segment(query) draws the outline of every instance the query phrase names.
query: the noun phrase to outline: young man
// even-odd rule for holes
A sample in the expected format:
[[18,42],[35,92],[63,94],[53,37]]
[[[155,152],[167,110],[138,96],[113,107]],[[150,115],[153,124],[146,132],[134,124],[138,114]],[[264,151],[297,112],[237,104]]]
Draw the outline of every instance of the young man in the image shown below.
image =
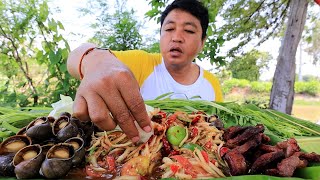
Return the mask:
[[208,11],[198,0],[176,0],[170,4],[162,14],[161,19],[160,44],[161,54],[152,54],[142,51],[135,50],[129,51],[112,51],[95,48],[96,45],[88,43],[82,45],[70,53],[68,60],[68,70],[71,75],[82,80],[76,95],[74,106],[74,115],[83,121],[87,120],[91,120],[99,127],[104,130],[112,130],[118,124],[127,135],[134,142],[139,141],[139,135],[134,123],[136,120],[142,129],[147,132],[151,131],[150,123],[143,100],[152,99],[169,92],[173,92],[176,98],[185,97],[190,98],[194,96],[200,96],[202,99],[212,101],[222,101],[222,94],[218,80],[213,75],[199,67],[193,61],[204,46],[206,38],[206,32],[208,25]]

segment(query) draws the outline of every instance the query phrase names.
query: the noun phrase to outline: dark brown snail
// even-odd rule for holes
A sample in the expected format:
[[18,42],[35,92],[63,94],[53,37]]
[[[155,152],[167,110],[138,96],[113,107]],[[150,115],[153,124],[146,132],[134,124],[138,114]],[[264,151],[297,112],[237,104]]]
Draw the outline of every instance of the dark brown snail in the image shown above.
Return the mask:
[[42,149],[40,145],[36,144],[34,145],[30,145],[23,148],[19,150],[16,154],[13,159],[13,164],[15,167],[15,171],[14,169],[17,178],[20,179],[24,179],[35,178],[39,176],[39,171],[42,163],[45,157],[46,156],[42,153]]
[[72,166],[72,158],[73,160],[75,154],[74,149],[72,145],[67,143],[60,143],[55,145],[50,148],[46,155],[46,157],[41,166],[41,173],[44,177],[49,178],[60,178],[66,176]]
[[54,121],[52,129],[53,130],[53,134],[55,135],[59,142],[63,142],[72,137],[73,137],[77,136],[79,132],[78,129],[77,125],[74,122],[70,121],[70,118],[66,116],[61,116],[56,120]]
[[75,137],[71,138],[65,141],[67,143],[72,145],[75,151],[75,154],[73,159],[72,160],[73,166],[77,166],[83,161],[85,154],[84,142],[82,138],[78,137]]
[[27,127],[26,135],[33,139],[35,141],[40,142],[44,140],[46,140],[53,137],[52,128],[52,123],[54,122],[54,118],[52,117],[41,117],[39,118],[38,118],[29,123],[29,124]]
[[31,144],[32,144],[32,142],[30,138],[26,136],[20,135],[16,135],[8,138],[0,144],[0,175],[5,176],[14,176],[14,167],[12,162],[13,160],[14,155],[21,149]]

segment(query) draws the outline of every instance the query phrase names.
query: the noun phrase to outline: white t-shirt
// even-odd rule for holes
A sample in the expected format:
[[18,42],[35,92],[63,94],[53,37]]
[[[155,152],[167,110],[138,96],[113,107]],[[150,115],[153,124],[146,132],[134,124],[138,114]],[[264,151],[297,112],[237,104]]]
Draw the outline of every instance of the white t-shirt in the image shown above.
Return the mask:
[[170,95],[171,98],[175,98],[192,99],[197,96],[201,97],[201,99],[211,101],[223,101],[222,92],[220,86],[219,80],[211,73],[205,70],[200,67],[200,74],[196,82],[191,85],[183,85],[175,81],[167,70],[163,60],[160,53],[148,53],[144,51],[140,50],[131,50],[129,51],[112,51],[117,58],[130,68],[139,84],[141,93],[144,100],[152,100],[162,95],[169,93],[174,93]]
[[[199,77],[196,82],[190,85],[183,85],[175,81],[170,74],[166,68],[163,59],[160,65],[155,66],[153,71],[144,82],[141,87],[141,92],[144,100],[151,100],[156,98],[161,95],[173,92],[170,95],[171,98],[188,99],[195,98],[195,96],[200,96],[200,99],[202,99],[211,101],[215,100],[215,95],[214,90],[212,86],[208,80],[204,79],[203,74],[203,70],[200,66],[200,73]],[[198,97],[195,99],[199,99]]]

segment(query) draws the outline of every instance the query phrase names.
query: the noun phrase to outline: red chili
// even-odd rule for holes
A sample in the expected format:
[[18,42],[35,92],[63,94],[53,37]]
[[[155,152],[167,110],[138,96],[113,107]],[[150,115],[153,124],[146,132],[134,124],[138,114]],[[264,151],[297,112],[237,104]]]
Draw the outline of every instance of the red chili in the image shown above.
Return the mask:
[[209,164],[209,157],[207,153],[207,151],[206,153],[203,149],[201,152],[201,153],[204,158],[207,164],[208,162]]
[[169,156],[175,155],[179,155],[180,153],[180,152],[176,150],[172,150],[174,151],[171,151]]
[[165,112],[161,111],[160,111],[157,113],[163,117],[161,118],[166,118],[167,116],[167,114]]
[[169,126],[177,119],[177,115],[174,114],[170,115],[167,119],[167,125]]
[[163,156],[167,156],[171,153],[172,149],[171,145],[170,144],[166,138],[167,137],[163,137],[162,139],[163,147],[161,149],[161,153]]
[[213,144],[212,145],[212,141],[208,141],[205,145],[206,148],[211,149]]
[[197,136],[198,134],[198,128],[194,127],[193,127],[190,132],[190,137],[192,138]]
[[224,156],[229,150],[229,148],[225,147],[221,147],[220,150],[220,157]]
[[201,116],[199,115],[195,117],[194,117],[191,123],[193,126],[195,124],[200,120]]

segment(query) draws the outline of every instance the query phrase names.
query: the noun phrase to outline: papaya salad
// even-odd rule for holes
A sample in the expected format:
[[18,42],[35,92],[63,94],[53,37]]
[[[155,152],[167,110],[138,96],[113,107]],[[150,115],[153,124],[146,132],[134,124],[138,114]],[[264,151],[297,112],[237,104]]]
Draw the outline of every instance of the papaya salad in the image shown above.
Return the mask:
[[217,116],[210,116],[201,111],[188,114],[184,112],[178,111],[170,114],[155,108],[151,113],[152,124],[154,131],[153,135],[144,143],[140,144],[133,144],[129,138],[120,130],[97,132],[93,135],[86,161],[86,175],[93,177],[101,177],[109,179],[127,179],[131,178],[148,179],[174,178],[181,179],[192,179],[222,177],[229,176],[228,166],[221,158],[224,143],[222,139],[223,131],[219,128],[223,125]]

